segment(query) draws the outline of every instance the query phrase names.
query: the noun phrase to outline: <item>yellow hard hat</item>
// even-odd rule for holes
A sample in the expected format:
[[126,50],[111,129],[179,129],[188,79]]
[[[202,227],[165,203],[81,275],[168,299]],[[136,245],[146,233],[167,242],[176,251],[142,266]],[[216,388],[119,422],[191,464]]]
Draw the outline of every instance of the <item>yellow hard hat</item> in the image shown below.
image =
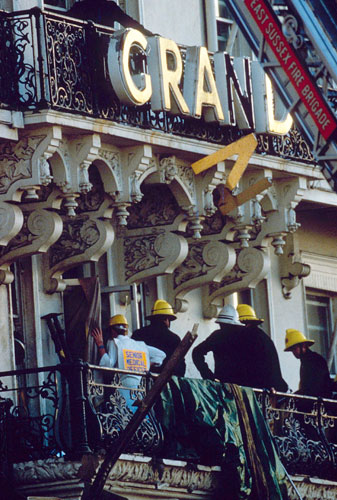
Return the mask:
[[172,306],[166,301],[161,299],[157,299],[159,300],[156,300],[153,306],[151,313],[147,318],[147,319],[151,319],[156,317],[159,316],[163,316],[168,317],[171,321],[176,319],[177,318],[173,311]]
[[124,315],[120,314],[119,314],[112,316],[109,321],[109,325],[111,326],[118,325],[124,325],[127,327],[128,327],[128,323]]
[[251,322],[262,323],[264,320],[256,317],[256,314],[254,310],[250,305],[246,304],[239,304],[237,307],[237,311],[239,315],[239,320],[244,323],[247,322]]
[[299,344],[304,343],[308,344],[310,346],[314,344],[315,342],[306,338],[303,333],[295,329],[287,329],[286,332],[285,343],[285,347],[284,351],[288,351],[292,349],[295,345]]

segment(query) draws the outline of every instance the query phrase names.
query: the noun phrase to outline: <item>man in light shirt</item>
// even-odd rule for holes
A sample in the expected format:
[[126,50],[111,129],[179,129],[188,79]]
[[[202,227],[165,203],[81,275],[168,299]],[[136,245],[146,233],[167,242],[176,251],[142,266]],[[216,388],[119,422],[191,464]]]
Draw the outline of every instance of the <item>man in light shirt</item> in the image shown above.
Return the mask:
[[136,374],[150,371],[154,367],[159,367],[163,362],[166,356],[164,352],[141,341],[137,341],[128,337],[128,324],[126,319],[122,314],[118,314],[110,318],[109,325],[109,339],[105,347],[102,330],[98,328],[93,329],[91,333],[97,346],[100,357],[100,366],[111,368],[117,368],[134,373],[122,373],[120,377],[120,382],[123,388],[119,389],[121,395],[125,398],[127,405],[133,413],[137,408],[133,405],[134,401],[131,397],[130,391],[138,388],[141,380],[141,376]]

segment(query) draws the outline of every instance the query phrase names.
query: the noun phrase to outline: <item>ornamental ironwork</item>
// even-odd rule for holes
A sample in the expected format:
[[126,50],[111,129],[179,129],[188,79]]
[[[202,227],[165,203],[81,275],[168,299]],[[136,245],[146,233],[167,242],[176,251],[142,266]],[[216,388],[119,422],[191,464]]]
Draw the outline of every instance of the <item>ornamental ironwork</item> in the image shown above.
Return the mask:
[[7,435],[2,435],[1,442],[3,448],[3,440],[7,440],[7,447],[9,458],[12,463],[59,455],[63,452],[56,440],[56,431],[57,427],[56,418],[57,411],[60,407],[60,394],[58,390],[57,374],[55,370],[46,370],[41,382],[37,382],[37,373],[30,375],[28,371],[12,372],[12,376],[18,372],[18,385],[0,385],[0,395],[16,394],[16,400],[12,404],[10,410],[7,414]]
[[[88,365],[80,361],[72,363],[43,368],[20,370],[0,373],[0,453],[2,466],[8,470],[11,463],[65,456],[73,457],[108,448],[118,439],[153,382],[153,375],[137,372],[137,384],[130,385],[128,375],[135,377],[134,372]],[[276,450],[289,474],[304,474],[334,480],[337,470],[337,401],[291,394],[277,393],[255,389],[255,393],[263,415],[268,423]],[[127,451],[165,458],[164,451],[168,442],[164,438],[158,413],[150,412],[130,442]]]
[[36,75],[37,55],[34,51],[34,43],[33,36],[37,34],[36,27],[33,23],[34,16],[31,14],[19,14],[15,16],[9,16],[1,12],[0,21],[0,49],[1,59],[0,82],[0,98],[3,103],[15,109],[18,107],[28,109],[37,105],[38,101],[37,80]]
[[[2,63],[0,69],[0,99],[2,106],[17,109],[22,111],[49,108],[108,120],[133,127],[164,132],[168,134],[196,139],[221,145],[227,145],[239,139],[245,133],[236,126],[222,126],[190,117],[176,116],[168,112],[151,110],[150,105],[138,106],[127,105],[120,103],[109,81],[104,58],[113,30],[92,23],[75,20],[71,21],[55,14],[47,14],[37,9],[19,13],[2,13],[0,17],[0,53]],[[297,130],[293,129],[286,136],[260,135],[257,153],[270,155],[312,163],[313,159],[309,147]]]
[[[97,413],[102,429],[102,440],[94,446],[99,447],[110,447],[119,438],[131,419],[139,404],[146,394],[152,384],[152,379],[146,375],[139,376],[135,377],[134,373],[123,370],[98,368],[91,366],[88,372],[87,384],[88,398]],[[149,456],[156,454],[162,445],[163,441],[163,433],[160,424],[156,418],[152,409],[140,425],[131,440],[125,452],[143,453]],[[128,380],[128,374],[132,379],[139,378],[138,382],[130,387],[130,383]]]
[[303,474],[328,479],[335,479],[337,470],[337,401],[311,397],[307,397],[294,394],[277,394],[256,390],[258,401],[272,433],[275,446],[283,464],[290,474]]
[[45,22],[47,57],[47,66],[49,78],[50,100],[51,106],[66,110],[70,110],[87,114],[93,114],[93,103],[90,71],[88,71],[88,53],[90,50],[90,45],[86,35],[86,30],[84,26],[79,26],[62,20],[46,17]]

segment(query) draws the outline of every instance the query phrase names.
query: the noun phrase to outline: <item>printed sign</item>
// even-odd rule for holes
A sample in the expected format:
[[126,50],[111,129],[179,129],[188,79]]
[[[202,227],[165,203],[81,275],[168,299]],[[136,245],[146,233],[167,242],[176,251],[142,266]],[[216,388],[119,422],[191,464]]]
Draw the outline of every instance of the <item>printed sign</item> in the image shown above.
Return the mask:
[[287,75],[298,95],[310,114],[323,137],[326,141],[337,127],[334,117],[308,73],[299,60],[294,51],[287,41],[280,28],[277,19],[272,11],[265,1],[261,0],[244,0],[244,3],[255,21],[265,40],[268,44]]
[[123,349],[124,368],[131,371],[138,372],[144,372],[148,370],[147,365],[146,353],[142,351],[136,351],[127,349]]

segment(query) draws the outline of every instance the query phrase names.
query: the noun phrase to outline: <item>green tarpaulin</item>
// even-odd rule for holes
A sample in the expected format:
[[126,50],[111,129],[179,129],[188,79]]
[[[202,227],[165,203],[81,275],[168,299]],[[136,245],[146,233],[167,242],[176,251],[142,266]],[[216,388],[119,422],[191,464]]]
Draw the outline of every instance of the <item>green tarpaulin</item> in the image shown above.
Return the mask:
[[219,500],[253,499],[258,500],[278,500],[287,498],[286,475],[273,444],[271,435],[256,400],[253,389],[206,380],[173,377],[161,394],[161,400],[156,410],[157,415],[162,424],[165,436],[165,457],[174,459],[191,460],[206,465],[220,465],[222,470],[217,491],[214,494],[214,499]]

